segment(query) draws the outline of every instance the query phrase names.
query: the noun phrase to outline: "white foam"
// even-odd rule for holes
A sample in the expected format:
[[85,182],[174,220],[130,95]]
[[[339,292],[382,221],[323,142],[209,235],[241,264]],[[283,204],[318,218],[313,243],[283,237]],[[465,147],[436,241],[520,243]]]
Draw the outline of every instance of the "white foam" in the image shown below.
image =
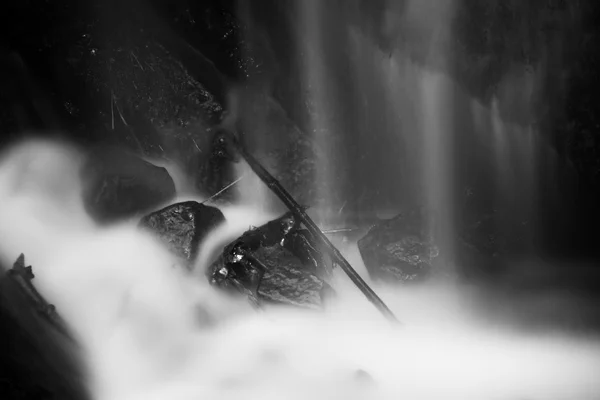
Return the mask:
[[[172,399],[181,400],[204,398],[233,399],[250,398],[273,399],[507,399],[524,398],[547,399],[594,399],[600,395],[596,374],[600,366],[600,352],[597,345],[563,337],[530,337],[482,326],[469,312],[469,298],[450,286],[405,290],[376,287],[406,326],[393,329],[341,274],[335,280],[340,300],[323,314],[276,309],[261,313],[251,312],[246,304],[220,296],[201,279],[192,279],[173,268],[170,255],[131,225],[100,229],[93,225],[77,204],[77,175],[69,172],[77,166],[60,145],[34,142],[17,147],[4,157],[0,171],[0,254],[5,263],[13,262],[20,251],[34,267],[36,284],[72,327],[84,349],[94,400]],[[224,210],[230,224],[222,229],[221,238],[271,217],[240,208]],[[44,160],[43,168],[28,169],[19,161],[32,155]],[[215,325],[199,322],[199,307],[215,319]],[[356,254],[342,248],[354,264],[360,264]],[[219,239],[203,251],[215,252]]]

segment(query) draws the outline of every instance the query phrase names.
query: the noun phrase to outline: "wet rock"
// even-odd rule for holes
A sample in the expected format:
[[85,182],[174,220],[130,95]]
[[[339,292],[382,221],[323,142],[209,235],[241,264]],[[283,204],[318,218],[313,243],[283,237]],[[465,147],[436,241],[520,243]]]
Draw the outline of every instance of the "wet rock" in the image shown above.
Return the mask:
[[323,280],[313,273],[307,270],[305,265],[301,263],[299,259],[280,245],[275,245],[271,247],[262,247],[253,254],[266,268],[263,273],[248,263],[238,263],[234,265],[228,264],[222,256],[210,267],[210,276],[217,276],[224,268],[228,268],[227,277],[223,279],[216,278],[212,283],[217,285],[224,289],[241,292],[247,296],[252,303],[259,305],[266,303],[281,304],[313,309],[321,309],[328,296],[333,293],[331,287]]
[[44,297],[38,292],[33,283],[35,277],[31,266],[26,266],[24,254],[21,254],[7,274],[18,287],[27,300],[31,307],[36,310],[41,318],[45,319],[46,322],[66,338],[72,340],[67,328],[64,322],[58,314],[54,306],[46,301]]
[[173,180],[165,168],[156,166],[129,152],[114,148],[97,148],[91,152],[82,172],[82,180],[84,184],[83,198],[86,210],[97,222],[107,223],[138,216],[173,199],[175,195],[175,186]]
[[83,400],[91,398],[85,385],[86,379],[80,349],[70,336],[65,334],[67,326],[51,306],[34,287],[34,275],[31,267],[25,265],[25,259],[22,254],[10,269],[0,264],[0,353],[0,399],[48,399]]
[[528,221],[521,221],[517,216],[510,213],[493,210],[485,212],[473,212],[465,219],[457,236],[456,256],[460,267],[461,273],[465,278],[473,278],[494,279],[504,272],[511,265],[511,259],[522,257],[531,254],[531,227]]
[[428,233],[428,223],[422,211],[415,210],[405,214],[400,214],[390,219],[384,220],[373,226],[365,236],[358,241],[358,247],[366,267],[372,279],[379,279],[389,281],[419,281],[428,277],[431,272],[433,259],[438,256],[439,251],[432,238]]
[[328,296],[333,295],[333,291],[324,278],[328,273],[328,269],[320,253],[296,222],[290,213],[257,228],[251,229],[235,241],[226,246],[222,255],[211,266],[208,271],[210,283],[224,289],[245,294],[251,302],[258,306],[265,303],[283,304],[312,309],[321,309]]
[[151,213],[141,219],[140,226],[151,231],[176,255],[181,258],[186,266],[190,267],[195,259],[200,244],[210,232],[225,221],[223,213],[217,208],[209,206],[193,201],[187,201],[174,204]]
[[482,254],[491,257],[498,255],[502,250],[504,243],[503,239],[499,234],[495,225],[496,217],[494,214],[480,214],[475,221],[469,224],[464,224],[459,240],[462,245]]

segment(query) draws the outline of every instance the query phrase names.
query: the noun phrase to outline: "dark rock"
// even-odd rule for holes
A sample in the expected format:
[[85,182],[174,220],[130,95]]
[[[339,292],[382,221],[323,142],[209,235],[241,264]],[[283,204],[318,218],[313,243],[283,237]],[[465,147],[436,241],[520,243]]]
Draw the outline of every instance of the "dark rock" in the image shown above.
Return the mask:
[[512,259],[517,258],[531,254],[532,249],[530,236],[531,228],[528,221],[520,221],[517,215],[513,215],[509,212],[501,212],[494,210],[489,211],[471,212],[470,218],[465,218],[457,236],[456,257],[463,278],[486,279],[495,279],[509,267]]
[[[230,79],[243,80],[249,72],[248,70],[256,61],[247,56],[249,49],[246,38],[243,23],[235,15],[240,7],[235,1],[207,0],[199,2],[192,0],[154,0],[150,2],[155,8],[155,12],[161,23],[169,30],[173,29],[177,36],[193,45],[200,52],[205,55],[218,70]],[[149,26],[149,28],[157,32],[157,27]],[[149,21],[144,25],[150,25]]]
[[252,254],[267,267],[263,273],[248,264],[237,263],[233,265],[225,263],[225,257],[221,256],[211,267],[210,276],[216,276],[225,266],[229,271],[227,279],[217,279],[212,282],[227,290],[233,289],[243,293],[249,297],[250,301],[258,305],[262,304],[263,302],[288,305],[312,309],[321,309],[327,297],[331,293],[332,289],[326,282],[310,271],[306,267],[300,260],[289,251],[277,244],[270,247],[262,247]]
[[310,238],[289,213],[280,218],[246,232],[239,238],[225,247],[223,254],[211,266],[208,271],[210,283],[225,289],[243,293],[255,304],[269,303],[282,304],[314,309],[322,308],[327,297],[333,294],[333,290],[323,278],[330,273],[323,258]]
[[195,201],[188,201],[171,205],[150,214],[142,218],[140,222],[140,226],[151,231],[157,235],[161,241],[165,243],[172,252],[183,260],[186,266],[190,267],[196,257],[199,245],[207,236],[210,232],[225,221],[223,213],[217,208],[201,204]]
[[301,228],[301,224],[290,211],[281,217],[271,221],[260,227],[251,229],[243,234],[239,239],[228,246],[225,250],[225,254],[236,255],[239,249],[250,253],[255,252],[264,247],[271,247],[279,245],[287,250],[297,258],[307,270],[320,277],[325,278],[331,275],[331,269],[325,260],[315,240],[309,231]]
[[365,236],[358,241],[358,248],[371,278],[389,281],[416,281],[425,279],[431,272],[433,259],[438,256],[439,251],[428,231],[428,222],[421,211],[413,211],[383,221],[373,226]]
[[113,222],[122,219],[138,216],[173,199],[175,195],[175,186],[173,180],[165,168],[156,166],[131,153],[119,149],[107,147],[93,150],[90,155],[82,171],[82,179],[84,183],[84,204],[88,213],[98,222],[103,223]]
[[14,52],[10,52],[0,48],[0,98],[2,98],[10,103],[10,111],[17,119],[21,129],[42,129],[57,130],[61,128],[61,120],[53,103],[44,92],[40,86],[37,77],[32,76],[29,67],[18,53]]
[[22,253],[13,265],[13,268],[8,271],[8,275],[19,288],[24,296],[26,296],[32,308],[38,312],[40,317],[44,318],[48,324],[54,328],[58,332],[67,338],[72,339],[64,322],[57,313],[54,305],[48,303],[45,299],[37,290],[33,284],[34,275],[31,266],[26,266],[25,262],[25,258]]
[[0,399],[49,399],[82,400],[91,398],[86,387],[87,378],[78,346],[57,329],[55,323],[44,310],[48,303],[37,293],[31,281],[33,274],[30,267],[25,267],[24,259],[21,255],[11,270],[0,266],[0,354]]
[[328,293],[332,289],[323,280],[313,273],[294,255],[286,249],[278,245],[269,248],[265,247],[259,249],[255,254],[268,268],[265,272],[258,288],[258,294],[259,298],[272,302],[302,307],[320,309]]

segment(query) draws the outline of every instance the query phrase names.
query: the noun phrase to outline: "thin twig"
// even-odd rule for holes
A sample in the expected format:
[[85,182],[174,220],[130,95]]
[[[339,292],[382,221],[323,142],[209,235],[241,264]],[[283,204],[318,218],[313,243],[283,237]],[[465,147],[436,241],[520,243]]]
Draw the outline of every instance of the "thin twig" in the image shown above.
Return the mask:
[[125,126],[129,126],[124,117],[117,102],[116,103],[116,99],[113,93],[113,98],[114,104],[120,117],[122,121]]
[[143,72],[144,71],[145,71],[142,65],[135,54],[134,55],[133,51],[130,51],[130,53],[137,63]]
[[236,184],[243,179],[245,175],[242,175],[237,179],[220,190],[216,193],[211,196],[207,199],[200,203],[201,204],[203,204],[210,201],[214,198],[230,188],[231,187]]
[[115,129],[114,114],[114,95],[111,90],[111,125],[113,131]]
[[[123,115],[117,102],[113,92],[111,92],[112,97],[112,101],[114,102],[115,109],[116,108],[121,120],[126,127],[129,127],[129,125],[125,119]],[[142,153],[145,153],[144,148],[141,142],[135,133],[133,129],[129,129],[131,135]],[[113,119],[113,130],[114,128],[114,117]],[[112,107],[112,102],[111,105]]]
[[338,214],[341,214],[347,204],[347,200],[345,200],[343,204],[339,210],[338,209]]
[[358,228],[340,228],[336,229],[322,230],[323,233],[326,234],[340,233],[347,232],[352,232],[358,230]]
[[201,154],[202,152],[202,151],[196,142],[194,138],[192,138],[192,140],[195,146],[199,151]]

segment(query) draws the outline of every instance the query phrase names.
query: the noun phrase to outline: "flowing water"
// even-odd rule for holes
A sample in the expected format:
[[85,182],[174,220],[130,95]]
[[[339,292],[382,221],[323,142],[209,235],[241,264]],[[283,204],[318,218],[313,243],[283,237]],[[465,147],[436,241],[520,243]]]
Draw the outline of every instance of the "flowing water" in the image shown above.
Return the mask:
[[[596,373],[600,365],[600,348],[597,341],[560,334],[526,334],[510,328],[483,322],[475,306],[484,298],[471,288],[441,284],[401,290],[379,285],[373,285],[404,323],[403,327],[390,326],[340,273],[334,279],[340,298],[322,314],[274,308],[257,314],[243,301],[219,295],[203,279],[192,279],[177,268],[168,253],[129,222],[110,228],[96,227],[84,213],[80,200],[76,150],[60,144],[34,141],[19,145],[3,155],[0,170],[0,235],[0,255],[7,266],[23,251],[35,270],[35,284],[70,325],[80,344],[89,378],[87,384],[96,400],[146,399],[259,398],[452,399],[594,399],[600,394]],[[214,252],[227,239],[273,217],[253,209],[233,208],[224,210],[229,223],[214,234],[202,253]],[[366,274],[354,244],[338,244],[361,274]]]
[[[79,151],[63,143],[31,140],[5,151],[0,160],[0,258],[8,266],[23,252],[36,273],[35,284],[69,324],[81,346],[93,400],[168,400],[261,398],[268,399],[592,399],[600,398],[600,347],[597,340],[558,332],[527,333],[508,323],[496,323],[483,304],[510,311],[522,303],[455,282],[439,282],[412,288],[370,283],[404,324],[400,327],[388,324],[339,270],[333,280],[339,297],[322,313],[275,308],[256,313],[245,301],[223,296],[208,285],[203,275],[188,277],[163,248],[128,221],[113,227],[96,227],[83,210],[80,196]],[[303,76],[310,89],[307,96],[317,111],[311,121],[315,138],[328,157],[318,164],[317,179],[326,190],[322,194],[336,210],[345,197],[366,197],[365,203],[355,202],[351,211],[359,212],[368,202],[376,209],[399,208],[412,202],[423,202],[439,216],[438,239],[451,251],[462,183],[481,180],[493,187],[491,198],[522,218],[531,217],[541,169],[550,170],[556,166],[533,127],[505,123],[505,102],[500,97],[491,109],[470,98],[441,69],[422,66],[403,53],[384,51],[345,21],[343,12],[336,16],[319,1],[299,2],[297,36],[303,39],[301,51],[306,53]],[[228,222],[214,232],[201,249],[197,267],[200,272],[227,240],[274,217],[273,210],[256,208],[267,196],[254,177],[245,177],[238,189],[248,204],[223,209]],[[412,1],[409,8],[414,28],[438,26],[443,34],[452,3],[431,9],[436,3]],[[369,281],[354,242],[334,241],[362,276]],[[553,310],[556,303],[549,301],[532,312]],[[341,45],[343,69],[331,43]],[[342,143],[330,130],[347,129]],[[178,187],[186,186],[186,177],[177,177]],[[340,89],[350,82],[351,95]],[[351,142],[360,152],[342,145]],[[339,30],[326,30],[333,23]],[[251,174],[242,164],[241,172]]]

